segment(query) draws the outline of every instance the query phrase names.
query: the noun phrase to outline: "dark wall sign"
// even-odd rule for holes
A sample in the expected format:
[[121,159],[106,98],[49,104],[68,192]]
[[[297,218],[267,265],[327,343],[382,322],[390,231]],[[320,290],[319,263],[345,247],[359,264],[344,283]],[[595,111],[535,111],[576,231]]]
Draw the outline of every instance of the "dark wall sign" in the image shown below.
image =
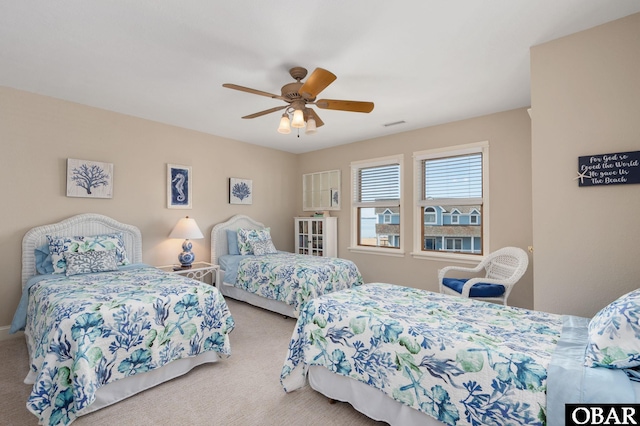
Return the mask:
[[610,185],[640,183],[640,150],[633,152],[628,152],[596,155],[579,157],[578,181],[580,186],[589,186]]

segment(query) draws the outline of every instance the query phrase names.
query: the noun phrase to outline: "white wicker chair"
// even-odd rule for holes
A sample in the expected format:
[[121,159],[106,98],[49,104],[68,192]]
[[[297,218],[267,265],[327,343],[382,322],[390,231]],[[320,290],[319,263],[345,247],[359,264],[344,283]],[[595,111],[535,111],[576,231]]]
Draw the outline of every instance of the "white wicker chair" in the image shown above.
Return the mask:
[[[474,268],[451,266],[445,267],[438,271],[438,277],[440,293],[455,295],[463,297],[492,302],[497,302],[507,305],[507,299],[513,287],[528,269],[528,254],[523,250],[516,247],[506,247],[489,254]],[[485,277],[463,278],[445,278],[446,274],[453,271],[476,275],[483,269],[487,270]],[[499,287],[503,285],[503,290]]]

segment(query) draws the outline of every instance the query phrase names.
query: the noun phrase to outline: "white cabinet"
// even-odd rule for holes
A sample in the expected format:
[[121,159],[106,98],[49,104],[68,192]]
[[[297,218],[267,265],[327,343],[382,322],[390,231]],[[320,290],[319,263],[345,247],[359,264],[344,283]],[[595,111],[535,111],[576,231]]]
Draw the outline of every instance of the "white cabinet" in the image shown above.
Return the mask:
[[296,238],[295,245],[295,253],[328,257],[337,257],[337,217],[295,217],[295,234]]

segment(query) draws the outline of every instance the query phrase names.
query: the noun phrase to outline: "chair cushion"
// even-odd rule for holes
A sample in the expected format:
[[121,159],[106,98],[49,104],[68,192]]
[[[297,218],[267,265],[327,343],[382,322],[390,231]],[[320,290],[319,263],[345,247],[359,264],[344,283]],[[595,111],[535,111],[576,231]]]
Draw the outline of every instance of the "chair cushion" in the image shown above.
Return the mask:
[[[499,284],[477,283],[471,287],[470,293],[470,297],[498,297],[504,294],[505,290],[504,286]],[[469,279],[445,278],[443,280],[443,285],[461,294],[464,285]]]

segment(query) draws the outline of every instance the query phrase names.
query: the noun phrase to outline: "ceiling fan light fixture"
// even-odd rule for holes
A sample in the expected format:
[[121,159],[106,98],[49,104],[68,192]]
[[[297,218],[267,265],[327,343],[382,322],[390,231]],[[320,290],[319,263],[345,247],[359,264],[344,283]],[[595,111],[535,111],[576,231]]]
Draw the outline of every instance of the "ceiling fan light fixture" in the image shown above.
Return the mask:
[[298,128],[304,128],[305,126],[304,115],[302,110],[300,109],[296,109],[293,114],[293,118],[291,122],[291,127]]
[[307,121],[305,134],[316,134],[317,132],[316,122],[315,119],[311,118],[310,117]]
[[372,111],[374,107],[373,102],[329,99],[316,99],[319,94],[337,78],[334,74],[322,68],[316,68],[305,82],[301,82],[307,75],[307,70],[302,67],[293,67],[288,72],[296,82],[286,84],[281,87],[280,94],[276,94],[228,83],[222,84],[223,87],[283,101],[287,104],[243,116],[242,119],[251,119],[275,112],[285,110],[277,130],[282,134],[291,134],[291,127],[298,129],[298,138],[300,133],[299,129],[307,127],[305,134],[313,134],[317,132],[317,128],[324,125],[322,119],[307,105],[314,105],[319,108],[333,110],[353,112],[368,113]]
[[291,131],[289,119],[287,113],[283,114],[281,120],[280,119],[280,124],[277,131],[282,134],[289,134]]

